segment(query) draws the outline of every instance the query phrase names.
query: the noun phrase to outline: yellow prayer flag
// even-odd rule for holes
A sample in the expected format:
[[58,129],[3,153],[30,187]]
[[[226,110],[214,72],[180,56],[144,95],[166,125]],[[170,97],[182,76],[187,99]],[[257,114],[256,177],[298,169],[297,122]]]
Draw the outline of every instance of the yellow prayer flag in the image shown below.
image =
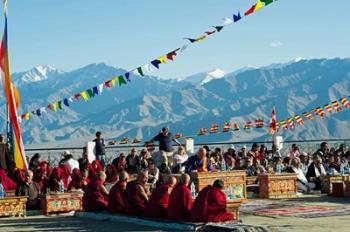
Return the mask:
[[198,42],[202,41],[203,40],[208,36],[204,35],[199,37],[195,40]]
[[86,91],[82,91],[84,92],[81,92],[81,97],[82,97],[84,101],[88,101],[89,97],[88,99],[88,95]]
[[26,113],[25,115],[25,119],[28,120],[30,119],[30,113]]
[[254,12],[259,11],[263,6],[262,2],[260,1],[262,0],[258,0],[258,1],[254,9]]
[[114,77],[112,78],[112,82],[113,88],[115,86],[118,81],[118,77]]
[[162,63],[168,63],[166,61],[166,57],[164,56],[162,56],[157,59]]
[[56,113],[57,109],[57,103],[55,102],[53,103],[52,104],[52,111],[53,109]]

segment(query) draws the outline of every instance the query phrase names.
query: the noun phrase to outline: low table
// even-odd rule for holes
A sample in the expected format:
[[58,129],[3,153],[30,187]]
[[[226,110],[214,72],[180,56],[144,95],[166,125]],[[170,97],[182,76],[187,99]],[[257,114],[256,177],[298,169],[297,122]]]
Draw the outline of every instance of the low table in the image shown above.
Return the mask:
[[67,193],[53,193],[41,195],[41,206],[42,214],[47,215],[50,213],[58,213],[74,211],[81,211],[83,210],[83,206],[82,202],[83,194],[82,192],[69,192]]
[[27,197],[6,197],[4,198],[0,198],[0,217],[7,216],[26,216],[26,207]]
[[297,191],[297,175],[295,174],[288,174],[284,173],[282,174],[261,174],[258,176],[259,180],[259,197],[262,198],[274,199],[289,198],[294,198],[298,195],[296,195]]
[[239,220],[239,207],[241,206],[242,202],[242,200],[227,200],[227,208],[230,212],[234,213],[234,214],[236,218],[236,220]]

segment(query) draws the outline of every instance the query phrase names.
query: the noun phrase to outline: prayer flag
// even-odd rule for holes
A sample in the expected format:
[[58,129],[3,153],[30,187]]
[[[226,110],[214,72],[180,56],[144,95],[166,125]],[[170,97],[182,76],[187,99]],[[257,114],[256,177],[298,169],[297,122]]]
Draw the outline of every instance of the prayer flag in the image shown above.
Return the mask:
[[234,22],[236,22],[240,20],[242,18],[240,12],[238,12],[238,15],[233,14],[233,18]]
[[210,132],[211,134],[219,132],[218,131],[218,126],[219,128],[218,124],[212,124],[210,130]]
[[341,103],[345,106],[343,107],[350,108],[350,102],[346,99],[348,98],[344,97],[340,99]]
[[247,121],[245,124],[244,129],[248,129],[247,130],[252,128],[253,124],[251,121]]
[[188,38],[183,38],[188,40],[192,43],[196,42],[196,39]]
[[294,118],[292,117],[291,116],[288,120],[289,128],[292,129],[294,128]]
[[281,120],[279,124],[283,127],[282,128],[286,130],[287,128],[288,130],[288,126],[286,120],[282,119],[284,120]]
[[93,90],[92,89],[88,89],[87,91],[86,89],[87,95],[88,93],[89,98],[93,98],[94,97]]
[[151,60],[151,64],[157,68],[158,70],[159,68],[159,64],[160,64],[162,63],[158,60],[156,59],[152,61]]
[[256,12],[260,10],[263,6],[262,2],[263,1],[259,0],[258,1],[254,9],[254,12]]
[[225,27],[223,26],[212,26],[217,30],[215,31],[219,32]]
[[340,112],[342,110],[341,107],[340,107],[338,102],[337,101],[333,101],[332,104],[334,108],[334,109],[336,112]]
[[196,39],[197,42],[199,42],[205,39],[206,37],[206,35],[202,35],[204,36],[201,36],[197,38]]
[[75,101],[79,101],[79,98],[82,96],[80,95],[82,94],[78,93],[74,95],[74,98],[77,100]]
[[234,123],[234,129],[232,130],[237,131],[241,130],[240,129],[238,124],[236,123]]
[[313,119],[313,115],[311,113],[305,112],[303,114],[307,119],[312,120]]
[[98,90],[99,95],[102,95],[104,86],[104,83],[101,83],[100,85],[99,83]]
[[81,92],[80,94],[84,101],[88,101],[89,98],[87,92],[85,91]]
[[124,85],[122,84],[127,84],[127,83],[121,74],[118,78],[119,86]]
[[329,104],[325,104],[327,105],[324,105],[324,108],[330,113],[332,113],[332,108]]
[[[128,71],[126,74],[125,72],[125,77],[128,82],[132,81],[130,79],[130,74]],[[120,85],[120,82],[119,83]],[[126,85],[126,82],[125,83]]]
[[112,80],[109,80],[104,83],[104,84],[106,87],[107,88],[111,88],[111,86]]
[[256,6],[256,4],[254,5],[245,12],[244,15],[247,16],[253,13]]
[[98,87],[96,86],[95,85],[92,89],[93,93],[93,98],[94,96],[99,94]]
[[69,102],[67,98],[63,100],[64,105],[68,106],[67,107],[71,106],[69,104]]
[[256,128],[263,128],[264,124],[264,120],[262,119],[256,119],[255,122]]
[[229,25],[233,23],[233,20],[230,18],[227,17],[222,20],[224,20],[223,24],[225,25]]
[[138,67],[137,69],[138,73],[142,76],[144,76],[144,75],[143,71],[141,67]]
[[63,109],[62,106],[62,101],[58,101],[58,107],[59,109]]
[[171,52],[166,55],[167,59],[172,60],[173,62],[173,57],[177,55],[176,51],[173,51]]
[[162,56],[157,59],[162,63],[166,64],[167,62],[166,61],[166,57],[164,56]]
[[210,35],[215,33],[217,31],[209,31],[205,32],[207,35]]
[[199,132],[198,130],[198,135],[201,136],[206,134],[207,130],[206,128],[200,128]]
[[265,3],[265,7],[266,6],[272,3],[274,1],[272,0],[262,0],[260,1]]
[[231,127],[230,123],[226,123],[228,122],[224,123],[223,130],[223,132],[229,132],[229,131]]
[[304,120],[302,119],[300,115],[296,115],[295,118],[298,125],[303,125],[304,124]]
[[113,87],[115,87],[116,84],[119,79],[118,75],[117,77],[113,77],[111,81]]

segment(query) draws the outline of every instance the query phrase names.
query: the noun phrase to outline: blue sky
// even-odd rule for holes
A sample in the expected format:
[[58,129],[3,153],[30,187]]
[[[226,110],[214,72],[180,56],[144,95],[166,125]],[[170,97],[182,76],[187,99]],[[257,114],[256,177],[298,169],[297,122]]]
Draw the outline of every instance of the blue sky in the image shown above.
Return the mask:
[[[131,69],[143,64],[183,44],[183,37],[194,37],[222,22],[222,17],[230,17],[240,9],[242,13],[257,1],[253,0],[128,0],[9,0],[8,8],[9,28],[9,46],[12,72],[24,71],[40,64],[47,64],[68,71],[96,62],[101,62],[127,69]],[[329,57],[349,57],[350,51],[349,40],[350,32],[347,28],[350,21],[350,1],[340,0],[327,1],[323,0],[279,0],[273,4],[235,24],[225,28],[222,32],[188,49],[171,64],[162,66],[161,70],[152,74],[166,78],[181,77],[216,68],[220,68],[228,72],[248,65],[259,66],[288,61],[298,57],[310,58]]]

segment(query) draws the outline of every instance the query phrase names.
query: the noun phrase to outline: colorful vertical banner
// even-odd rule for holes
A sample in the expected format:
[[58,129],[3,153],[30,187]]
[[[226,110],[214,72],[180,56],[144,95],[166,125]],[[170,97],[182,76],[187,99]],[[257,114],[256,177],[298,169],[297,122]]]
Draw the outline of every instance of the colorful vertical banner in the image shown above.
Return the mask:
[[28,166],[25,156],[24,148],[21,135],[19,124],[17,116],[17,107],[19,104],[19,98],[16,102],[14,87],[12,82],[10,74],[9,59],[8,48],[7,24],[6,1],[4,1],[4,6],[5,26],[2,39],[0,51],[0,69],[3,87],[7,102],[9,114],[11,138],[11,142],[12,146],[11,146],[14,158],[16,164],[16,168],[23,170],[27,170]]

